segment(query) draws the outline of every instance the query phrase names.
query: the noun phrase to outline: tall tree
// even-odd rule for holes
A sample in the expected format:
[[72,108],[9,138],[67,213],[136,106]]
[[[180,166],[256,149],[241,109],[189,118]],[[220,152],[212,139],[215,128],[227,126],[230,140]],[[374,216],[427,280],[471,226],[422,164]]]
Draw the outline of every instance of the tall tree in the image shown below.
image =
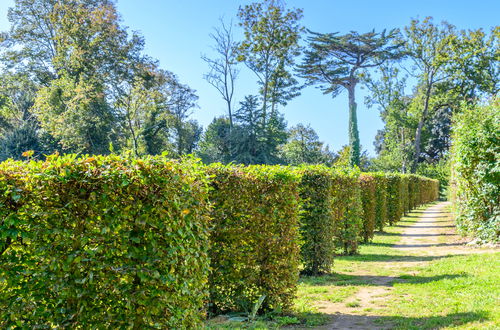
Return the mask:
[[368,69],[376,67],[388,60],[399,56],[400,44],[394,43],[399,31],[391,30],[387,34],[385,30],[380,33],[372,32],[361,34],[354,32],[343,35],[336,33],[320,33],[310,32],[309,47],[306,51],[304,60],[298,69],[301,74],[309,84],[317,84],[325,94],[331,94],[335,98],[343,89],[347,90],[349,99],[349,137],[350,153],[349,162],[351,166],[360,166],[360,144],[357,120],[355,93],[356,85],[360,82],[360,78]]
[[300,53],[299,41],[303,29],[299,23],[302,16],[302,9],[287,9],[281,0],[265,0],[263,1],[240,7],[238,14],[240,25],[243,29],[245,38],[240,44],[238,59],[244,63],[258,78],[261,109],[260,121],[268,133],[264,138],[270,143],[269,149],[273,143],[272,136],[274,131],[279,128],[271,126],[279,122],[278,105],[284,105],[292,98],[298,95],[298,83],[290,71],[294,64],[296,58]]
[[428,17],[422,21],[416,20],[412,20],[409,26],[405,28],[404,33],[405,50],[407,55],[412,60],[415,70],[411,73],[419,79],[418,92],[422,103],[419,107],[418,122],[415,133],[414,148],[414,154],[410,172],[415,173],[418,164],[421,151],[422,130],[429,117],[429,112],[431,105],[431,98],[436,87],[440,83],[444,82],[451,77],[451,74],[446,68],[453,53],[453,40],[456,35],[455,27],[445,22],[440,26],[433,24],[432,18]]
[[211,58],[204,54],[202,58],[208,65],[210,69],[209,73],[204,75],[204,79],[215,88],[219,92],[226,103],[228,116],[230,125],[230,130],[233,126],[233,99],[235,87],[235,82],[237,78],[239,71],[236,67],[237,63],[237,54],[238,44],[234,39],[232,29],[233,25],[232,22],[227,26],[221,18],[220,23],[220,27],[214,29],[214,33],[209,34],[214,43],[213,48],[216,58]]

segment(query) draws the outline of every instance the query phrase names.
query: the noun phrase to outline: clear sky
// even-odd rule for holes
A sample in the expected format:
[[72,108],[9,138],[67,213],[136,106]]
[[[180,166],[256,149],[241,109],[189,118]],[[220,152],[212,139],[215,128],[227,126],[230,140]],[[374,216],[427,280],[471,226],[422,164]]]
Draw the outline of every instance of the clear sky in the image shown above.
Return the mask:
[[[252,2],[240,0],[118,0],[117,5],[123,20],[122,24],[142,34],[146,41],[146,53],[160,61],[161,67],[177,74],[182,82],[197,90],[200,108],[191,116],[206,127],[214,117],[224,114],[224,104],[217,91],[202,78],[207,69],[206,63],[199,58],[201,54],[210,54],[211,40],[208,35],[221,17],[236,22],[237,7]],[[423,18],[430,15],[438,22],[445,20],[462,29],[472,29],[481,28],[488,30],[493,26],[500,24],[500,0],[352,0],[288,0],[288,7],[303,8],[304,14],[303,25],[311,30],[319,32],[347,32],[353,30],[361,33],[376,29],[402,28],[409,23],[411,18]],[[333,151],[348,143],[347,126],[348,128],[347,96],[344,92],[336,98],[323,94],[313,87],[308,87],[283,110],[289,126],[299,123],[310,124],[317,132],[321,140],[329,144]],[[377,109],[367,109],[363,102],[366,92],[359,87],[357,94],[359,128],[362,146],[373,155],[373,141],[377,130],[383,127]],[[237,84],[236,98],[239,102],[245,95],[258,93],[254,77],[243,69]],[[0,30],[5,31],[9,27],[6,16],[8,7],[12,6],[14,0],[0,0]]]

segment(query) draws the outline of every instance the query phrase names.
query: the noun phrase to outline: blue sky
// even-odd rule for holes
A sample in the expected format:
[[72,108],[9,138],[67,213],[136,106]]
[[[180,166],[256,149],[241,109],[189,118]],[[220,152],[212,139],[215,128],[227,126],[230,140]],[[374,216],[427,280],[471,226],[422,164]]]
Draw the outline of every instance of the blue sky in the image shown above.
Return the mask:
[[[159,60],[162,67],[177,74],[182,82],[197,90],[200,108],[195,111],[192,117],[206,127],[214,117],[224,114],[224,104],[217,91],[202,78],[207,69],[206,63],[200,59],[201,54],[210,55],[211,40],[208,36],[220,17],[236,22],[237,8],[252,1],[218,0],[203,1],[183,0],[118,0],[117,5],[123,20],[122,24],[142,34],[146,41],[146,53]],[[436,22],[445,20],[463,29],[474,29],[481,28],[488,30],[493,26],[500,24],[500,0],[360,0],[355,1],[343,0],[288,0],[288,7],[303,8],[304,14],[303,25],[311,30],[321,32],[347,32],[353,30],[361,33],[374,29],[378,31],[387,28],[401,28],[408,24],[412,18],[434,17]],[[348,143],[347,127],[347,96],[344,92],[334,99],[309,86],[283,110],[289,126],[299,123],[310,124],[317,132],[321,140],[330,145],[331,149],[336,150]],[[383,127],[376,108],[368,109],[363,102],[367,92],[359,88],[357,92],[359,128],[362,146],[373,155],[373,141],[377,130]],[[243,68],[237,83],[236,100],[242,100],[245,95],[258,93],[253,75]],[[9,27],[6,16],[8,7],[12,6],[14,0],[0,0],[0,30],[5,31]]]

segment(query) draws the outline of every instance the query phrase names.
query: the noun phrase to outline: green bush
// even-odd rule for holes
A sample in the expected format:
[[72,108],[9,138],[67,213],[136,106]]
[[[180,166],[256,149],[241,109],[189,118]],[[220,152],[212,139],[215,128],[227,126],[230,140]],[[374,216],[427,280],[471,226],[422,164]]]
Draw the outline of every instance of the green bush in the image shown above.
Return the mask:
[[360,181],[361,197],[363,209],[363,228],[362,232],[363,240],[366,243],[370,241],[373,237],[375,228],[377,211],[377,195],[376,197],[377,183],[375,177],[370,174],[362,174],[360,177]]
[[324,166],[304,166],[297,169],[300,179],[299,187],[301,204],[300,230],[302,239],[301,252],[302,261],[304,268],[304,273],[314,275],[331,272],[336,248],[334,240],[335,234],[335,221],[333,212],[334,192],[334,179],[332,169]]
[[332,168],[334,193],[333,204],[333,211],[335,227],[335,243],[340,253],[349,255],[358,253],[358,244],[360,240],[363,225],[362,220],[363,211],[361,201],[361,193],[358,181],[359,177],[360,171],[343,168]]
[[212,176],[210,198],[213,205],[210,256],[211,260],[210,293],[211,311],[216,313],[230,311],[250,311],[259,299],[264,296],[263,309],[289,310],[293,303],[299,272],[299,209],[298,178],[289,168],[276,166],[266,166],[232,167],[215,164],[207,168],[208,173]]
[[500,109],[500,98],[492,99],[490,105],[465,109],[454,119],[452,141],[452,191],[457,224],[461,232],[472,236],[481,241],[500,242]]
[[209,268],[208,251],[208,192],[205,178],[198,163],[191,160],[181,163],[158,157],[132,160],[115,156],[77,158],[71,155],[62,157],[50,155],[45,162],[20,162],[8,161],[0,165],[0,325],[4,328],[50,328],[57,327],[80,328],[192,328],[200,325],[203,318],[207,294],[206,286]]
[[400,185],[400,199],[402,212],[406,215],[411,209],[410,205],[410,201],[409,180],[409,175],[403,174],[401,174],[400,177],[401,182]]

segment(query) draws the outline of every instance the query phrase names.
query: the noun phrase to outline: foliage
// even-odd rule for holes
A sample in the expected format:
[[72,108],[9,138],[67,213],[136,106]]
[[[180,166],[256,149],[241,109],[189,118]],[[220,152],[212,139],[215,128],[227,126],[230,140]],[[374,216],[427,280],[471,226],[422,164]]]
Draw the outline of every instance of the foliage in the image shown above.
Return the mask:
[[387,179],[384,173],[371,173],[370,174],[375,180],[376,187],[375,188],[375,226],[379,231],[383,231],[384,227],[388,223],[387,212]]
[[302,166],[297,169],[300,179],[300,183],[299,187],[301,208],[300,229],[302,241],[301,250],[302,262],[304,266],[303,273],[315,275],[332,272],[333,260],[336,249],[334,240],[335,236],[335,230],[334,203],[335,197],[334,176],[331,168],[323,166]]
[[52,155],[44,162],[5,162],[0,165],[1,214],[0,233],[0,326],[5,327],[37,327],[188,328],[197,326],[204,317],[203,309],[207,295],[206,285],[209,267],[208,250],[208,223],[209,209],[206,179],[198,163],[190,159],[180,163],[159,157],[132,160],[115,156],[81,157]]
[[499,169],[500,157],[500,101],[496,97],[489,105],[474,107],[466,107],[461,114],[455,118],[453,128],[453,142],[451,162],[452,168],[452,191],[457,224],[462,233],[468,234],[482,241],[498,242],[500,238],[500,173]]
[[330,165],[334,162],[335,156],[324,143],[319,141],[319,138],[315,131],[309,126],[304,126],[303,124],[299,124],[289,129],[288,133],[289,135],[287,143],[284,144],[279,147],[281,157],[285,163],[296,166],[303,164],[321,164]]
[[391,226],[398,222],[402,216],[404,211],[402,205],[401,200],[402,184],[401,179],[401,175],[393,174],[388,174],[386,178],[387,178],[387,212],[388,222]]
[[373,237],[376,223],[377,207],[377,198],[376,194],[377,186],[377,179],[369,174],[361,174],[359,181],[361,193],[361,197],[363,210],[363,225],[362,236],[364,243],[368,243]]
[[232,311],[250,311],[261,296],[267,296],[262,305],[263,310],[272,309],[286,311],[291,308],[297,285],[299,265],[299,230],[298,177],[285,167],[269,166],[230,167],[219,164],[213,164],[206,169],[211,176],[210,200],[213,205],[210,256],[211,260],[210,291],[211,312]]

